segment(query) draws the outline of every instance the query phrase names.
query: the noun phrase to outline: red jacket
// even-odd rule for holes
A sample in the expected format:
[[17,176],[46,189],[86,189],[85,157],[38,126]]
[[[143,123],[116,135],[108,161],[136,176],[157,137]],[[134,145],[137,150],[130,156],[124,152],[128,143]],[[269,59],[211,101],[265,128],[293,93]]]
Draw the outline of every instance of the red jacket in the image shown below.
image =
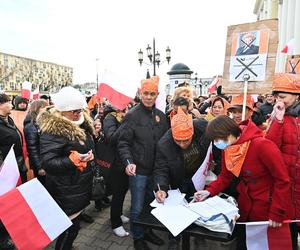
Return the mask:
[[[289,211],[290,187],[289,176],[279,150],[273,142],[264,138],[262,133],[252,121],[245,121],[240,124],[243,128],[241,136],[235,144],[239,144],[251,140],[241,171],[239,184],[237,186],[237,190],[239,194],[238,200],[238,204],[241,216],[239,221],[262,221],[270,219],[277,222],[281,222],[285,219],[290,219]],[[223,154],[222,161],[222,171],[217,180],[211,183],[207,188],[211,195],[216,195],[224,189],[228,187],[234,176],[226,167]]]
[[288,115],[284,115],[284,122],[280,123],[275,119],[270,128],[266,136],[269,139],[275,142],[275,143],[279,148],[281,152],[289,173],[291,183],[292,215],[293,219],[300,219],[300,117],[295,117]]

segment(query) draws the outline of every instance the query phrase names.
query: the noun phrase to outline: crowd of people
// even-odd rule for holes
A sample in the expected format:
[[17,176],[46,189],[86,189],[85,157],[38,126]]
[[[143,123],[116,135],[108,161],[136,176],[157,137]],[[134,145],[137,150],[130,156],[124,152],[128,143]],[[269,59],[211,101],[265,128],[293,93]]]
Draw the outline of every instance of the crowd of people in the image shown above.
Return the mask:
[[[243,115],[244,94],[226,96],[219,90],[208,97],[195,97],[192,88],[186,84],[177,87],[172,96],[167,96],[165,110],[158,109],[155,104],[158,94],[159,77],[155,76],[141,81],[139,95],[123,109],[118,109],[103,98],[86,98],[77,90],[72,87],[64,87],[57,93],[31,102],[19,96],[12,99],[5,93],[0,93],[0,164],[13,146],[23,184],[34,175],[43,184],[57,203],[72,221],[73,225],[58,237],[55,244],[55,250],[71,250],[80,229],[80,219],[90,223],[94,220],[84,211],[92,199],[93,177],[99,173],[104,177],[106,190],[102,198],[95,200],[95,208],[99,210],[110,206],[110,218],[112,231],[119,237],[131,236],[134,241],[134,248],[138,250],[150,249],[146,241],[159,245],[166,243],[151,230],[146,230],[133,223],[142,211],[150,212],[149,204],[156,198],[158,202],[164,202],[169,189],[179,189],[188,198],[194,196],[198,202],[223,192],[236,199],[240,213],[239,221],[269,221],[270,227],[280,227],[285,219],[299,219],[300,209],[300,173],[299,168],[300,124],[298,120],[300,115],[300,76],[295,74],[275,74],[273,87],[267,95],[246,96],[246,109]],[[210,169],[217,177],[204,190],[196,191],[191,179],[205,158],[211,142],[213,147]],[[7,231],[0,221],[0,249],[16,249]],[[239,226],[232,235],[232,247],[239,249],[246,249],[243,228]],[[130,219],[123,215],[123,202],[129,189],[131,196]],[[297,238],[299,230],[297,223],[291,223],[290,227],[293,249],[297,249]],[[168,249],[178,249],[180,236],[174,237],[170,234],[168,242]],[[126,231],[122,224],[130,221],[130,232]]]

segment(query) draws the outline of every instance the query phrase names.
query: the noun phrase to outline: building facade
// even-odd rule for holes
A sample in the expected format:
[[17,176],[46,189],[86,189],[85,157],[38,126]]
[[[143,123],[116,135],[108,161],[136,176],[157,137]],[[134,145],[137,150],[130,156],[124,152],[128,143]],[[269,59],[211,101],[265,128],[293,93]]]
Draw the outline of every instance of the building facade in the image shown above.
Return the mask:
[[300,55],[300,0],[256,0],[254,10],[254,14],[256,14],[258,20],[261,20],[273,18],[278,18],[279,22],[278,28],[279,32],[279,40],[277,56],[276,61],[276,72],[285,72],[285,67],[287,55],[280,52],[282,49],[291,39],[295,38],[295,55]]
[[40,92],[54,92],[65,86],[72,85],[73,79],[73,68],[48,62],[40,61],[23,57],[2,53],[0,51],[0,90],[13,94],[18,94],[22,88],[22,84],[24,81],[28,81],[32,83],[32,89],[39,87]]

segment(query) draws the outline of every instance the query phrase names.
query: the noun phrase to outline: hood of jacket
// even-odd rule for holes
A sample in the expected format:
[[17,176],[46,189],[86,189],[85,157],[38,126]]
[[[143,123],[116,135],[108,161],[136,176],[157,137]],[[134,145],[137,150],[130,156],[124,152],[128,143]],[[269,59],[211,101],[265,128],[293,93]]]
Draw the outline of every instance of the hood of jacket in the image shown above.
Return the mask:
[[263,136],[263,132],[250,120],[246,120],[242,122],[239,125],[242,131],[241,135],[238,140],[237,140],[235,144],[241,144],[245,142],[253,139],[258,137],[262,137]]
[[300,101],[297,102],[286,110],[286,114],[296,117],[300,115]]
[[70,121],[64,118],[61,113],[56,109],[53,108],[43,112],[39,115],[37,119],[37,123],[40,129],[41,133],[46,133],[67,138],[67,139],[72,141],[76,140],[81,141],[86,141],[86,136],[85,131],[82,127],[86,128],[88,132],[92,135],[94,135],[94,131],[93,122],[89,114],[85,111],[83,112],[84,118],[84,123],[80,126],[75,125]]

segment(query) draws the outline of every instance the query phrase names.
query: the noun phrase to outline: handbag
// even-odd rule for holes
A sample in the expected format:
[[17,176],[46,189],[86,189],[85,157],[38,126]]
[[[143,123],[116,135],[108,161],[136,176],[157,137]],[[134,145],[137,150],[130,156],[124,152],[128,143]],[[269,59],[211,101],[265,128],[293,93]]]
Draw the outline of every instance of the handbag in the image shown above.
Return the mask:
[[106,191],[106,187],[105,183],[104,178],[101,174],[101,170],[100,170],[99,166],[95,166],[93,169],[93,178],[92,191],[92,195],[91,200],[100,200],[103,198],[104,198]]

